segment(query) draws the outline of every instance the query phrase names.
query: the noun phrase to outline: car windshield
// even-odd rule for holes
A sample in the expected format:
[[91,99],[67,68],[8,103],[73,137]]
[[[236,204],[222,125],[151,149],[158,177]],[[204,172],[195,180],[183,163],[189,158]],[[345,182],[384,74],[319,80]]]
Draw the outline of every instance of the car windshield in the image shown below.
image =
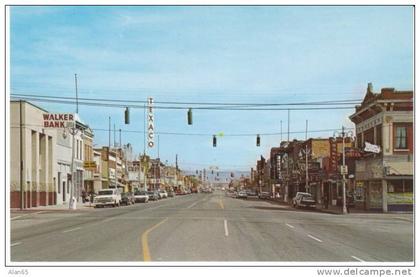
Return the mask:
[[148,193],[147,191],[147,194],[152,195],[154,195],[154,192],[149,191]]
[[310,196],[305,195],[301,198],[306,201],[308,200],[312,200],[311,201],[314,199]]
[[113,191],[109,190],[110,191],[106,190],[108,191],[100,191],[99,190],[98,195],[112,195],[113,193]]
[[138,191],[134,194],[137,195],[144,195],[147,193],[143,191]]

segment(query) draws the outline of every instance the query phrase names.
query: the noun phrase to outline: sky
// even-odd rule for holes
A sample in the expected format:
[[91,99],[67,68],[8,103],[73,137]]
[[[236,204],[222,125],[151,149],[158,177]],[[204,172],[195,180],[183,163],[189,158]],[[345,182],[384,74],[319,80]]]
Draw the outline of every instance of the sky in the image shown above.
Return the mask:
[[[132,100],[145,100],[151,96],[156,101],[266,103],[282,103],[355,99],[363,99],[368,82],[372,82],[374,90],[379,92],[382,87],[393,87],[399,90],[413,90],[413,7],[345,6],[340,7],[250,6],[193,6],[107,6],[72,6],[18,7],[10,7],[10,81],[11,93],[75,97],[74,73],[78,76],[78,97]],[[159,148],[146,149],[148,154],[173,164],[177,153],[181,168],[193,170],[215,166],[227,170],[250,170],[262,154],[267,158],[271,147],[279,146],[281,139],[287,139],[287,111],[231,111],[193,110],[193,125],[186,125],[187,110],[156,110],[154,114],[156,132],[168,132],[206,135],[159,135]],[[97,129],[108,129],[108,116],[112,118],[112,126],[122,130],[122,144],[131,143],[135,153],[143,152],[143,109],[130,109],[130,124],[124,125],[124,108],[89,107],[80,105],[79,116],[95,131],[94,146],[108,145],[108,132]],[[355,127],[348,118],[355,110],[343,110],[290,111],[290,139],[305,139],[305,123],[308,119],[308,137],[332,137],[333,131],[317,132],[312,131]],[[75,112],[75,105],[33,102],[51,112]],[[261,147],[256,147],[256,136],[229,136],[229,134],[251,134],[280,133],[284,135],[261,136]],[[212,134],[222,132],[226,135],[218,138],[217,147],[212,146]]]

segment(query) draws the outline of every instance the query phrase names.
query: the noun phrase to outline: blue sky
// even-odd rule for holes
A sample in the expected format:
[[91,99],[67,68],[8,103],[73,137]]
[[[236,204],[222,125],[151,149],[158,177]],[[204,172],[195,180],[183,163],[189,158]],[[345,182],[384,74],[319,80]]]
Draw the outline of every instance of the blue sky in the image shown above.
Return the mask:
[[[78,75],[79,97],[144,100],[151,95],[156,101],[274,103],[352,99],[362,99],[369,81],[377,92],[382,87],[394,87],[399,90],[413,89],[413,7],[181,7],[51,7],[11,7],[10,16],[11,82],[12,93],[74,96],[74,73]],[[255,164],[260,155],[267,155],[271,147],[279,145],[280,136],[261,136],[261,147],[255,147],[255,137],[224,137],[218,139],[218,147],[213,148],[211,136],[184,136],[160,135],[160,157],[174,164],[175,154],[179,153],[179,162],[183,168],[201,168],[212,165],[228,169],[248,169]],[[287,130],[287,111],[194,111],[194,125],[186,125],[186,110],[155,110],[156,130],[163,132],[204,133],[267,133],[280,132],[280,121],[283,121],[283,133]],[[309,131],[353,126],[348,119],[353,110],[323,111],[292,111],[290,131],[305,131],[305,119],[309,120]],[[79,115],[94,129],[108,129],[108,116],[112,116],[112,123],[123,130],[143,130],[143,111],[131,109],[131,125],[123,125],[123,109],[79,106]],[[123,132],[122,141],[133,145],[135,152],[143,151],[143,134]],[[74,112],[74,106],[45,103],[37,104],[53,112]],[[108,144],[108,132],[95,131],[95,143],[99,146]],[[313,137],[332,137],[331,132],[308,134]],[[304,138],[304,133],[292,134],[291,138]],[[147,150],[153,156],[157,156],[157,149]]]

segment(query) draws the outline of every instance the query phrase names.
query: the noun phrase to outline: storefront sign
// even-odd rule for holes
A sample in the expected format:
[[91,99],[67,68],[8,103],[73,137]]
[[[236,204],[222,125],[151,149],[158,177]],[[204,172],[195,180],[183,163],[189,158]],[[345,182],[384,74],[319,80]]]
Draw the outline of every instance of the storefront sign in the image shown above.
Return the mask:
[[91,169],[96,169],[96,162],[94,161],[84,161],[83,167],[85,168],[83,169],[93,170]]
[[380,153],[381,151],[380,146],[379,146],[365,142],[365,146],[364,150],[365,152]]
[[46,128],[65,128],[69,126],[69,124],[74,124],[74,118],[73,114],[43,114],[43,121],[44,119],[43,126]]
[[387,194],[387,198],[388,204],[413,204],[413,193],[409,192],[410,193],[389,193]]
[[148,146],[149,148],[153,148],[154,146],[154,123],[153,104],[153,98],[149,97],[148,100],[147,110],[148,112],[148,125],[147,123],[148,128],[147,133],[148,131],[148,137],[147,135],[148,141]]

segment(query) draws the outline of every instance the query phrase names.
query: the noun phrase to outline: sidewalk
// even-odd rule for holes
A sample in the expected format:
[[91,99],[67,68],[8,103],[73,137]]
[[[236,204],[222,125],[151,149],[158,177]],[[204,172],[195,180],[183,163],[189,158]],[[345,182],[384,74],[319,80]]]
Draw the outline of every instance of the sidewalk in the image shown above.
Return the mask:
[[[319,212],[333,214],[343,214],[343,211],[341,206],[337,206],[329,205],[327,210],[322,204],[316,204],[316,209],[313,211]],[[267,200],[269,201],[277,204],[289,206],[288,207],[292,210],[296,208],[292,207],[291,203],[286,202],[283,200],[279,198],[274,198]],[[353,213],[381,213],[383,212],[371,211],[358,208],[350,208],[350,214]]]
[[85,202],[87,203],[76,203],[76,208],[75,210],[71,209],[69,209],[69,204],[65,203],[61,205],[55,205],[43,206],[33,207],[26,209],[22,210],[18,209],[11,209],[11,212],[19,212],[40,211],[58,211],[75,212],[86,211],[90,211],[94,209],[92,205],[91,207],[89,202]]

